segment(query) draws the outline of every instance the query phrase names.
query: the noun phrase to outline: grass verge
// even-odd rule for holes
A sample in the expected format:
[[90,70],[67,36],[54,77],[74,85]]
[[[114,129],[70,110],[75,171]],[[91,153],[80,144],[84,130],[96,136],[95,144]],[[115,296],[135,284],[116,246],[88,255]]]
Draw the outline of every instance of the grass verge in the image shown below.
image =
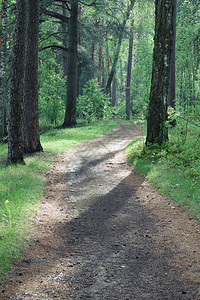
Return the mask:
[[129,144],[126,150],[127,155],[131,164],[142,174],[147,177],[149,181],[153,183],[158,189],[162,193],[169,197],[179,205],[184,207],[200,222],[200,137],[200,129],[191,125],[187,128],[187,132],[184,132],[184,123],[170,130],[169,138],[169,142],[162,146],[154,145],[155,146],[144,147],[145,138],[140,138],[136,139]]
[[25,156],[25,166],[20,165],[16,166],[7,166],[5,165],[7,154],[7,145],[3,144],[0,144],[0,284],[8,275],[13,261],[20,257],[26,244],[27,236],[31,229],[31,219],[33,220],[37,210],[38,204],[37,206],[38,201],[42,199],[45,182],[43,174],[51,167],[49,163],[53,158],[53,154],[75,147],[82,142],[104,134],[112,130],[116,125],[117,121],[110,120],[112,121],[103,121],[87,126],[64,129],[52,129],[41,135],[41,142],[45,153],[40,153],[35,155]]

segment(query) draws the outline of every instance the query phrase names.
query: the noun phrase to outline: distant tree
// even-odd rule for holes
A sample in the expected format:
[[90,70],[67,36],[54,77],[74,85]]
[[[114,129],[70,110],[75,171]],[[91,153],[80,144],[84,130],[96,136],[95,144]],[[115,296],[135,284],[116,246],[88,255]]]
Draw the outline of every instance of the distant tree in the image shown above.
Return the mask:
[[126,93],[126,119],[129,120],[130,120],[130,88],[131,78],[132,62],[133,44],[133,20],[131,24],[131,25],[129,41],[129,50],[128,59],[127,76]]
[[123,37],[125,29],[125,27],[126,23],[129,18],[131,11],[133,8],[135,1],[136,0],[131,0],[126,13],[125,17],[123,21],[120,25],[118,36],[118,41],[114,57],[113,61],[112,68],[109,75],[105,89],[105,93],[108,94],[110,90],[112,81],[115,73],[116,71],[117,64],[121,47]]
[[23,114],[24,88],[24,82],[25,60],[26,41],[27,33],[27,13],[26,0],[17,0],[16,10],[15,31],[13,48],[12,67],[11,75],[10,90],[10,103],[9,120],[8,143],[8,163],[16,164],[17,163],[24,163],[24,157],[23,159],[24,149],[23,124],[24,123]]
[[161,144],[168,139],[168,132],[166,124],[167,118],[168,99],[169,91],[170,69],[172,50],[173,26],[173,15],[174,13],[173,0],[156,0],[155,5],[155,34],[154,43],[153,62],[152,77],[147,120],[147,131],[146,144],[151,143],[156,143]]
[[26,62],[25,73],[24,96],[24,153],[30,153],[35,152],[43,150],[40,142],[39,131],[38,103],[38,48],[39,26],[39,16],[40,0],[28,0],[28,14],[27,37]]

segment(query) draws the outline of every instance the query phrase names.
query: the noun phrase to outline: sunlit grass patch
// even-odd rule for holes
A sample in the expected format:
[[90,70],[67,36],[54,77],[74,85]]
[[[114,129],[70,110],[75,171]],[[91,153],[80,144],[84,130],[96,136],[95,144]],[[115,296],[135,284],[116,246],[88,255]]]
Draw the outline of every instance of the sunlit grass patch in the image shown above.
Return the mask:
[[59,129],[52,129],[41,135],[41,142],[44,149],[44,152],[24,156],[26,165],[6,166],[7,150],[7,144],[0,144],[0,272],[1,282],[3,277],[5,278],[11,268],[12,262],[21,256],[28,234],[31,229],[31,220],[35,215],[38,208],[37,202],[43,198],[45,181],[43,175],[50,167],[50,163],[53,159],[52,153],[58,153],[74,147],[82,142],[104,134],[105,133],[112,130],[118,121],[110,121],[104,121],[85,126],[78,126],[73,128]]
[[183,135],[183,131],[180,132],[179,128],[170,129],[170,137],[169,142],[162,146],[156,145],[148,147],[144,147],[144,138],[139,138],[131,142],[126,149],[126,153],[132,165],[158,187],[159,191],[165,194],[182,206],[185,206],[200,222],[200,138],[199,140],[200,130],[193,126],[189,126],[188,129],[187,136]]

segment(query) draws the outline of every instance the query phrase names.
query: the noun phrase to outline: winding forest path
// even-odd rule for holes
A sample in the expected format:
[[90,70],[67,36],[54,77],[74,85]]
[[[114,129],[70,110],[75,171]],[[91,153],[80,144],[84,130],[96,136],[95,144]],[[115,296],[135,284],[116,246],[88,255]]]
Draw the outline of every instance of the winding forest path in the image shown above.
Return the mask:
[[58,155],[54,163],[53,169],[47,175],[47,194],[36,220],[34,221],[35,231],[24,257],[17,267],[13,277],[1,293],[1,299],[26,299],[49,300],[53,299],[94,300],[171,299],[200,299],[200,228],[191,217],[164,197],[160,196],[150,183],[131,169],[127,162],[123,151],[129,141],[140,134],[140,127],[135,124],[118,124],[116,129],[106,135],[83,144],[77,148]]

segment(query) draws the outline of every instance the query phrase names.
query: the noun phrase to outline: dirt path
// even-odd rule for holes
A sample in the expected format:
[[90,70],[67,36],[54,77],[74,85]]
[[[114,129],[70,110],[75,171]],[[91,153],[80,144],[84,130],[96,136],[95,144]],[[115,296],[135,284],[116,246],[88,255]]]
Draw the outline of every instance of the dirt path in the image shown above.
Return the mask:
[[128,124],[120,124],[113,132],[84,144],[74,150],[67,151],[58,156],[51,172],[47,173],[47,195],[35,222],[35,232],[23,259],[17,267],[14,275],[0,295],[1,299],[29,299],[46,300],[57,299],[110,300],[177,299],[200,299],[200,228],[191,217],[164,197],[159,196],[155,188],[131,169],[127,163],[123,150],[129,141],[140,134],[140,126]]

